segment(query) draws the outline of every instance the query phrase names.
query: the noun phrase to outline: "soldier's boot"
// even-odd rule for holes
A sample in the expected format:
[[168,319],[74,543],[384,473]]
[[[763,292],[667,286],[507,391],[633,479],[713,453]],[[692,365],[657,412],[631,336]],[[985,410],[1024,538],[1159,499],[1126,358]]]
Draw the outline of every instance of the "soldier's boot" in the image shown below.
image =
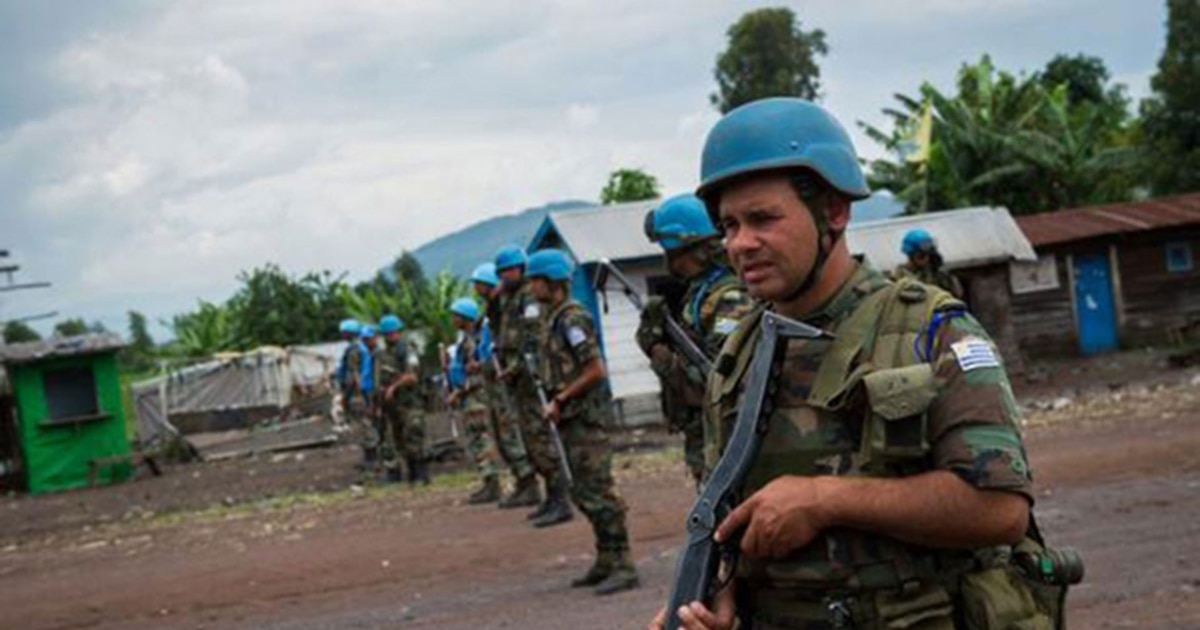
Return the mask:
[[595,585],[593,592],[599,596],[605,596],[637,588],[640,584],[640,579],[627,551],[622,551],[617,554],[613,569],[599,584]]
[[377,461],[377,448],[364,446],[362,448],[363,460],[355,466],[359,471],[366,472],[374,471]]
[[418,482],[425,486],[429,486],[431,482],[429,471],[429,459],[412,459],[410,466],[410,482],[414,484]]
[[599,552],[593,564],[583,576],[574,579],[571,583],[571,588],[593,587],[601,583],[613,572],[615,564],[616,556],[613,552]]
[[517,480],[516,486],[510,495],[499,502],[499,508],[506,509],[539,505],[541,498],[536,477],[532,474]]
[[497,475],[492,475],[485,478],[482,486],[468,497],[467,504],[474,505],[492,503],[498,501],[501,495],[499,480]]
[[[398,464],[387,468],[385,479],[387,483],[401,483],[404,479],[403,471]],[[411,472],[410,474],[410,481],[411,479]]]
[[538,504],[537,508],[526,515],[526,520],[534,521],[538,519],[546,513],[549,508],[550,498],[552,491],[549,481],[546,482],[546,497]]
[[534,527],[541,528],[549,527],[571,521],[574,515],[565,490],[561,484],[551,490],[547,502],[547,511],[532,522]]

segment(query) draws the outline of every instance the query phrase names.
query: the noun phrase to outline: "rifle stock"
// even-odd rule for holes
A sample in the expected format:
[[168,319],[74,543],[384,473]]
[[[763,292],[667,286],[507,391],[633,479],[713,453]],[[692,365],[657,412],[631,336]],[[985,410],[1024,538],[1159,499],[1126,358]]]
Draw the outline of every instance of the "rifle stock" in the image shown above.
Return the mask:
[[[670,313],[664,313],[664,325],[672,346],[707,377],[712,369],[712,361],[694,341]],[[600,259],[594,288],[605,296],[607,281],[610,276],[616,279],[621,286],[624,294],[639,312],[645,310],[645,301],[629,279],[608,259]]]
[[778,374],[789,339],[812,339],[832,336],[824,331],[767,311],[760,322],[761,334],[748,369],[742,398],[733,432],[723,454],[707,480],[687,519],[687,539],[676,565],[675,577],[668,605],[667,630],[675,630],[681,626],[676,612],[682,606],[697,600],[711,606],[722,558],[728,560],[730,576],[737,559],[737,540],[718,545],[713,539],[717,526],[741,501],[741,493],[745,478],[758,453],[768,427],[768,419],[772,410],[772,383]]

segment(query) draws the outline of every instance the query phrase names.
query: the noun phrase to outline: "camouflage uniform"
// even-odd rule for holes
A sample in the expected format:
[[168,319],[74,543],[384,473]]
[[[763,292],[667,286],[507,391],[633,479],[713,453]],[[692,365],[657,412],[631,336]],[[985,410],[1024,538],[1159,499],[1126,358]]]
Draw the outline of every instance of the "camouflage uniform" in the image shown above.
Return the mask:
[[558,453],[552,442],[533,380],[525,368],[524,353],[533,353],[536,357],[541,324],[541,308],[530,292],[527,281],[523,280],[519,289],[502,293],[499,298],[500,318],[494,346],[505,371],[515,369],[514,375],[507,380],[504,401],[507,405],[502,411],[507,422],[517,424],[524,439],[524,443],[530,462],[545,482],[548,490],[561,486],[563,482],[558,466]]
[[409,350],[403,339],[393,344],[375,351],[376,380],[381,420],[381,458],[385,467],[394,477],[399,468],[399,458],[403,458],[408,465],[410,482],[423,477],[428,456],[425,444],[425,414],[420,404],[416,383],[406,386],[398,386],[391,398],[385,399],[386,390],[406,374],[412,374]]
[[478,339],[478,332],[465,334],[457,347],[455,361],[466,367],[466,381],[461,390],[459,407],[463,410],[468,438],[467,449],[485,486],[493,486],[498,478],[498,467],[499,455],[492,439],[489,424],[489,409],[485,394],[484,379],[480,364],[476,363]]
[[[606,563],[604,578],[619,569],[636,584],[636,576],[629,558],[629,539],[625,523],[626,505],[615,489],[612,471],[612,450],[606,431],[613,420],[611,389],[606,381],[569,400],[561,408],[558,426],[574,480],[570,490],[572,500],[588,519],[593,528],[598,564]],[[563,391],[566,386],[578,379],[587,364],[601,358],[597,337],[592,318],[581,305],[568,299],[558,306],[545,322],[541,337],[539,371],[549,399]]]
[[[908,280],[895,286],[865,264],[859,267],[840,292],[807,322],[833,332],[837,340],[791,340],[781,368],[770,423],[759,454],[748,475],[744,495],[749,496],[780,475],[825,475],[901,477],[933,470],[950,470],[977,488],[1019,493],[1032,501],[1030,472],[1018,428],[1019,412],[996,347],[960,303],[941,291]],[[833,603],[848,611],[854,628],[953,629],[957,603],[951,601],[973,576],[988,575],[979,569],[983,552],[935,550],[907,544],[877,533],[832,529],[783,559],[742,558],[737,569],[739,608],[756,629],[831,627]],[[760,310],[743,320],[740,330],[729,338],[708,386],[706,413],[706,464],[713,466],[731,433],[748,361],[759,335]],[[1002,627],[1052,627],[1022,624]]]
[[[680,352],[674,351],[669,361],[655,361],[651,351],[653,346],[660,343],[670,344],[661,319],[655,316],[654,309],[646,308],[637,332],[637,340],[644,353],[652,359],[651,366],[660,379],[669,430],[683,432],[685,461],[693,477],[699,482],[704,470],[702,410],[706,375],[690,364]],[[726,266],[715,266],[707,272],[691,280],[683,300],[681,324],[701,349],[710,357],[719,352],[727,335],[735,330],[738,321],[753,309],[753,301],[745,291],[739,279]]]
[[911,277],[925,284],[941,288],[957,298],[963,298],[964,292],[961,282],[955,276],[944,269],[935,270],[931,267],[915,267],[908,262],[897,267],[891,275],[892,279],[897,280],[906,277]]
[[[497,379],[496,362],[493,358],[495,349],[493,336],[489,357],[482,366],[485,378],[485,397],[489,410],[489,418],[500,456],[509,467],[515,479],[520,480],[532,477],[534,470],[526,450],[520,427],[511,414],[503,413],[504,409],[511,407],[506,389]],[[492,322],[499,322],[498,301],[494,299],[488,302],[489,316],[482,325],[485,329],[494,333]]]

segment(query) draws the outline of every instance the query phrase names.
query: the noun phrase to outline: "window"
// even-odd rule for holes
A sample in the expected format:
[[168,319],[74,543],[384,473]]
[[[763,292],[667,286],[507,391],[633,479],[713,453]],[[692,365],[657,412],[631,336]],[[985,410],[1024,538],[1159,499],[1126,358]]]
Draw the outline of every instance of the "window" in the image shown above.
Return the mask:
[[99,416],[99,408],[95,388],[95,380],[90,366],[84,366],[45,371],[43,377],[48,413],[47,422],[52,423],[58,421]]
[[1172,273],[1186,273],[1193,271],[1193,257],[1190,243],[1186,242],[1174,242],[1167,244],[1165,249],[1167,270]]

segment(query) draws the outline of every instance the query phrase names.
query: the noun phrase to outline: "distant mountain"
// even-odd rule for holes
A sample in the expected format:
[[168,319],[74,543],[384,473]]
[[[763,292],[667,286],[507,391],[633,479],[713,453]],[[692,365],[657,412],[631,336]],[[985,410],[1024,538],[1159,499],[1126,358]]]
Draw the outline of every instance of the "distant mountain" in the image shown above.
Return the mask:
[[445,270],[460,277],[467,277],[477,265],[490,259],[500,247],[510,244],[526,247],[547,214],[553,211],[567,211],[593,207],[597,204],[575,200],[549,203],[543,206],[527,209],[517,213],[488,219],[424,244],[412,252],[420,263],[427,277],[432,277]]

